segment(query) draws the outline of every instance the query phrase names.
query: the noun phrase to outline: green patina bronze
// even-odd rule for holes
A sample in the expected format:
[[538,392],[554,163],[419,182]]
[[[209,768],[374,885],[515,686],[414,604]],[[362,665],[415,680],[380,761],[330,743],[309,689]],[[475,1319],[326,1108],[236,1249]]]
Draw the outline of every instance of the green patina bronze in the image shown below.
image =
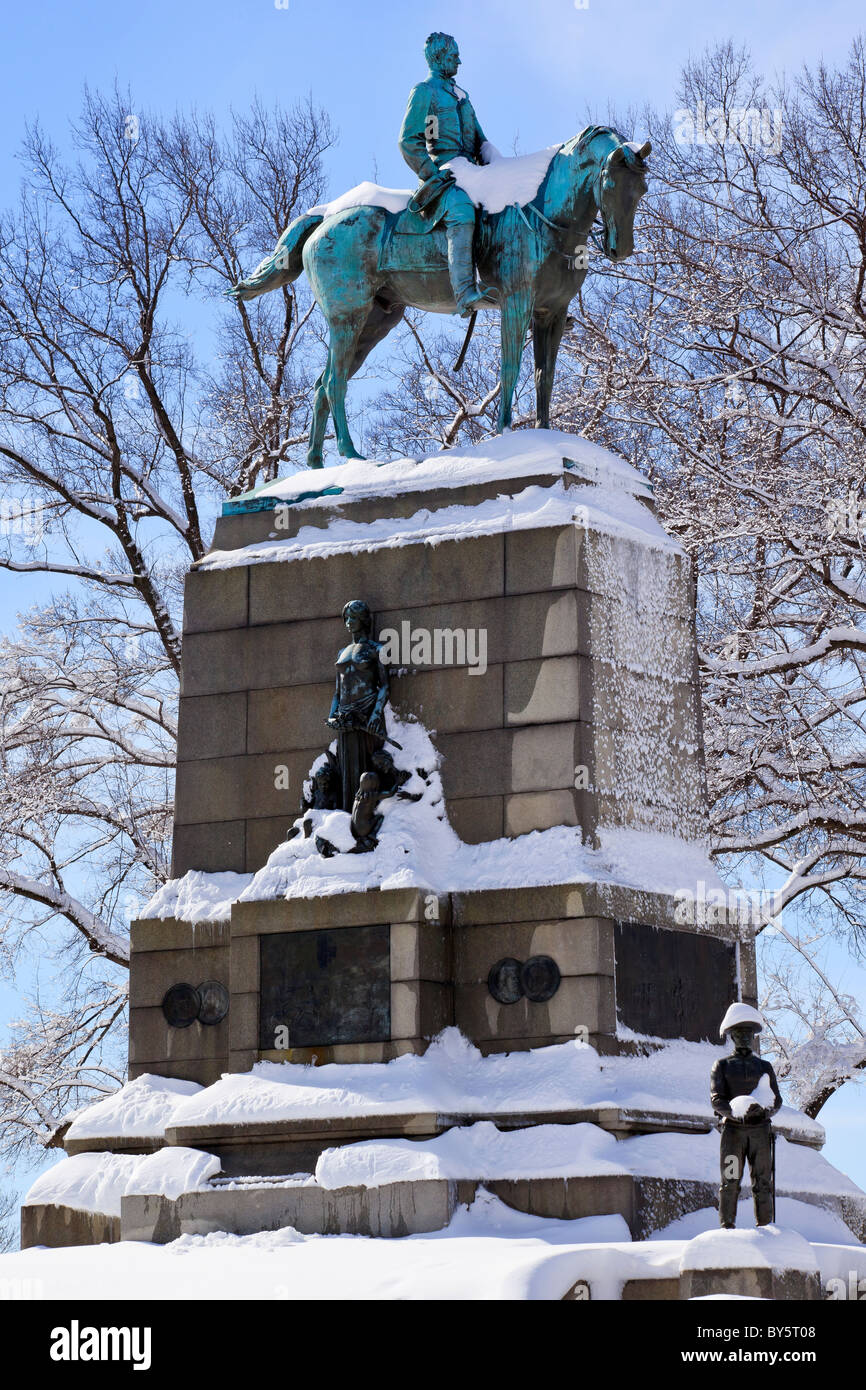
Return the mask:
[[[291,222],[270,257],[228,293],[243,301],[291,283],[304,271],[330,330],[326,367],[317,381],[307,463],[320,468],[328,414],[333,418],[340,455],[359,459],[346,422],[346,385],[376,345],[399,323],[407,306],[438,313],[469,313],[498,304],[501,315],[501,391],[498,416],[499,431],[511,426],[513,397],[527,331],[532,324],[538,427],[548,427],[556,360],[570,303],[585,280],[588,263],[587,241],[600,214],[599,249],[615,264],[632,255],[634,214],[646,186],[645,161],[651,150],[648,142],[637,150],[610,126],[590,126],[555,152],[537,195],[523,207],[514,204],[495,214],[479,213],[443,165],[458,154],[481,163],[485,138],[468,98],[452,83],[459,59],[456,42],[447,35],[432,35],[426,47],[431,76],[412,91],[401,135],[401,151],[422,181],[406,210],[395,214],[374,206],[352,207],[330,216],[310,213]],[[483,282],[475,286],[475,265]]]

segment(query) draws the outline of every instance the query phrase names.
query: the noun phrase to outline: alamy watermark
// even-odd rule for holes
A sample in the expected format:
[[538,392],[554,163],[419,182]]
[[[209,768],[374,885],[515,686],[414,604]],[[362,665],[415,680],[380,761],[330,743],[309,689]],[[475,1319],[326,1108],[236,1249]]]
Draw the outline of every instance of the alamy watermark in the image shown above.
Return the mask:
[[674,138],[679,145],[739,145],[756,150],[768,150],[778,154],[782,148],[783,114],[781,108],[733,107],[726,111],[723,107],[707,107],[703,100],[699,100],[694,110],[680,107],[674,114]]
[[487,628],[433,628],[415,627],[405,619],[399,629],[391,628],[382,629],[379,635],[382,662],[394,667],[427,666],[467,666],[469,675],[484,675],[487,670]]
[[825,1298],[829,1301],[866,1301],[866,1278],[858,1278],[859,1271],[849,1270],[847,1274],[847,1280],[841,1276],[832,1277],[827,1280],[825,1287]]
[[40,544],[45,531],[45,505],[40,497],[25,496],[0,498],[0,535],[20,537],[29,546]]
[[699,880],[694,889],[686,888],[677,889],[674,894],[675,908],[674,919],[677,924],[701,926],[725,924],[729,920],[736,920],[740,926],[762,927],[779,921],[784,905],[783,894],[777,890],[765,890],[727,889],[708,887],[705,881]]
[[830,536],[842,535],[853,538],[862,538],[866,533],[866,498],[852,490],[843,498],[833,498],[826,505],[827,530]]

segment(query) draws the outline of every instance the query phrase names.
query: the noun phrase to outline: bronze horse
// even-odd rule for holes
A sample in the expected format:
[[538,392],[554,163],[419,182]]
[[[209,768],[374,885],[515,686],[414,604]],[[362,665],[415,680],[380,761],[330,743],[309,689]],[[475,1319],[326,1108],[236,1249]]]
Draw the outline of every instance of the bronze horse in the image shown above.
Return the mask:
[[[555,366],[569,305],[585,280],[588,263],[587,241],[598,213],[602,220],[599,249],[615,264],[632,255],[634,215],[639,199],[646,190],[645,160],[651,151],[649,141],[637,149],[610,127],[591,126],[562,146],[553,156],[537,195],[525,206],[514,204],[497,213],[479,215],[476,237],[476,264],[483,281],[498,291],[501,320],[501,391],[497,426],[501,432],[511,425],[513,396],[528,326],[532,321],[538,427],[548,427]],[[348,429],[345,405],[347,383],[373,349],[400,321],[407,307],[453,315],[455,309],[442,234],[400,236],[400,220],[413,214],[391,213],[377,206],[355,206],[329,216],[312,213],[294,220],[282,235],[272,255],[227,293],[243,301],[293,282],[304,270],[330,331],[327,363],[317,382],[307,461],[310,467],[322,467],[322,449],[329,412],[333,416],[339,452],[344,458],[359,458]]]

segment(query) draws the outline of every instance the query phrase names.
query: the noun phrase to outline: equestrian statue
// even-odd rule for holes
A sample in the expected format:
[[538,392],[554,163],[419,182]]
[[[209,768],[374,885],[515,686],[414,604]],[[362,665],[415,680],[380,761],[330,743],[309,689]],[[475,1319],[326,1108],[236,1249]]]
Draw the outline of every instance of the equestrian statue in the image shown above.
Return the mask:
[[[535,362],[536,426],[548,428],[556,360],[570,305],[586,278],[589,237],[613,264],[632,255],[634,214],[645,189],[649,141],[638,147],[609,126],[592,125],[553,151],[536,194],[526,204],[516,200],[493,212],[477,207],[459,182],[452,164],[495,165],[497,177],[507,179],[507,164],[486,139],[467,94],[453,81],[461,59],[453,37],[435,32],[424,46],[430,76],[411,91],[400,138],[400,151],[422,183],[397,212],[387,209],[395,190],[380,190],[379,206],[374,185],[359,185],[356,201],[344,196],[340,210],[316,209],[294,220],[282,234],[273,253],[227,293],[241,302],[294,282],[304,270],[330,331],[326,366],[317,381],[307,459],[308,467],[320,467],[328,414],[333,418],[339,454],[358,459],[346,418],[346,385],[374,347],[400,322],[407,307],[469,317],[470,329],[477,311],[498,309],[501,317],[499,432],[511,427],[513,400],[526,335],[531,323]],[[600,214],[602,226],[596,238],[592,227]]]

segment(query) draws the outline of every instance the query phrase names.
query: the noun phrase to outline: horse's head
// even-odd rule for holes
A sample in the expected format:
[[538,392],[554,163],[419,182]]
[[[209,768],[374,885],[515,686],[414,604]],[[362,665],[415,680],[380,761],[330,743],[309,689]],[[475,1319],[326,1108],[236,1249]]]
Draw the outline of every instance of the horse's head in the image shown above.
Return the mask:
[[603,250],[608,259],[617,263],[629,257],[634,252],[634,218],[638,202],[647,189],[645,161],[651,151],[651,143],[647,141],[637,149],[620,139],[600,165],[595,188],[595,201],[603,219]]

